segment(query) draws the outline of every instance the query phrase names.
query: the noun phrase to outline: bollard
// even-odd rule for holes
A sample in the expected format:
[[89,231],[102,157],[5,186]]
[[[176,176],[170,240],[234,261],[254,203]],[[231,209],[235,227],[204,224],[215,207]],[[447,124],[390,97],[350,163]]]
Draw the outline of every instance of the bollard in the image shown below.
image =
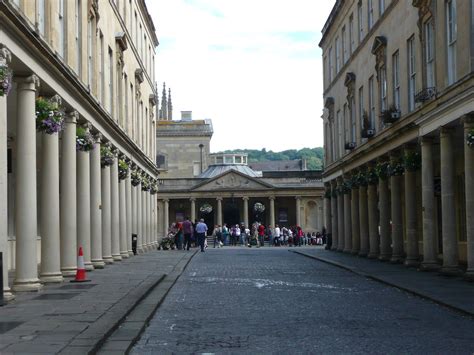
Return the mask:
[[0,306],[3,306],[4,304],[4,298],[3,279],[3,252],[0,252]]

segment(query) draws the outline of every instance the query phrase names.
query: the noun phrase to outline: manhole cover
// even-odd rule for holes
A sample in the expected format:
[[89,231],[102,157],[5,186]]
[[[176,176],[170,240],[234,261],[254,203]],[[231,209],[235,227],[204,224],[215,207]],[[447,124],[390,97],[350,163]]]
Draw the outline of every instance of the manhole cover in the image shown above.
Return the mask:
[[78,294],[72,293],[56,293],[54,294],[43,294],[33,299],[36,300],[65,300],[70,299],[76,296]]
[[5,333],[18,326],[24,323],[20,322],[0,322],[0,334],[1,334]]
[[60,287],[60,289],[66,289],[64,290],[71,289],[89,289],[97,285],[95,284],[68,284],[70,285],[65,285]]

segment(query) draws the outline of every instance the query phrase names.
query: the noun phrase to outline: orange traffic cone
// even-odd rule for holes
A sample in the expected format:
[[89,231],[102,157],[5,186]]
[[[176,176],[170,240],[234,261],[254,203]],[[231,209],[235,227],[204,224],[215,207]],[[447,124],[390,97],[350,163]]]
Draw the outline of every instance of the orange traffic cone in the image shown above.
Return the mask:
[[80,247],[79,250],[78,255],[77,268],[76,275],[75,279],[70,281],[71,282],[86,282],[91,281],[86,279],[86,272],[84,263],[84,259],[82,247]]

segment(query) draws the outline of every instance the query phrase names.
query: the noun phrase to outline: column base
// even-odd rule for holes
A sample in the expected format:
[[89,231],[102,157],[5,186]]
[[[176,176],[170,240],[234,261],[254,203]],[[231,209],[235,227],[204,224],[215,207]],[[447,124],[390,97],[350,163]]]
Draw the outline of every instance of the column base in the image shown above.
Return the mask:
[[122,261],[122,258],[120,254],[113,254],[112,257],[114,261]]
[[130,258],[131,257],[135,255],[134,254],[132,250],[128,250],[128,254]]
[[94,264],[93,266],[92,262],[85,262],[85,270],[88,271],[93,271],[94,269]]
[[404,257],[400,255],[392,255],[391,260],[390,258],[390,263],[395,264],[399,264],[403,263],[404,259]]
[[120,254],[122,258],[122,259],[129,258],[129,254],[128,251],[123,251],[125,252],[121,252]]
[[138,246],[137,253],[139,254],[143,254],[145,251],[143,247],[144,246],[140,246],[139,248]]
[[100,259],[101,260],[92,260],[92,265],[93,265],[95,269],[103,269],[105,268],[105,264],[104,260]]
[[457,266],[442,266],[439,272],[440,272],[441,275],[448,276],[459,276],[463,273],[461,269],[456,265]]
[[112,256],[104,256],[103,259],[104,263],[107,264],[113,264],[114,262],[114,258],[113,260]]
[[64,281],[64,279],[62,273],[58,272],[60,273],[48,273],[40,274],[40,279],[42,283],[60,283]]
[[75,266],[73,267],[67,267],[61,268],[61,272],[63,277],[75,277],[76,275],[77,267]]
[[337,251],[338,252],[343,252],[344,249],[343,248],[339,248],[338,246]]
[[420,270],[423,271],[436,271],[440,269],[440,265],[435,262],[422,262],[420,266]]
[[369,259],[376,259],[380,256],[379,255],[378,253],[369,252],[368,256],[366,257]]
[[44,286],[41,284],[39,279],[32,279],[30,280],[21,281],[19,280],[14,280],[12,290],[15,292],[35,292],[41,290]]
[[353,255],[358,255],[359,253],[359,251],[357,250],[352,250],[351,253]]
[[474,282],[474,269],[469,269],[465,272],[464,277],[464,279],[467,281]]
[[352,250],[350,249],[345,249],[344,248],[343,253],[348,253],[348,254],[352,253]]
[[407,259],[404,261],[404,265],[407,267],[417,267],[421,264],[420,263],[418,259]]
[[392,260],[391,259],[391,255],[389,254],[381,254],[378,258],[379,260],[384,262]]
[[337,251],[337,247],[333,246],[332,245],[330,250],[333,251]]
[[358,256],[361,257],[366,257],[368,256],[368,252],[366,251],[359,251]]
[[15,299],[15,295],[12,293],[10,288],[5,288],[3,292],[3,298],[5,302],[9,302]]

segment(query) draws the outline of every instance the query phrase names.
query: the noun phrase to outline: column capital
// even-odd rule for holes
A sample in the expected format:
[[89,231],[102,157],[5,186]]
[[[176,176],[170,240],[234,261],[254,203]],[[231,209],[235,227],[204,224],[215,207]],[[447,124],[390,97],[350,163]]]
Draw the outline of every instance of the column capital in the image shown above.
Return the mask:
[[471,111],[463,116],[463,123],[470,128],[474,127],[474,111]]
[[92,126],[90,122],[86,121],[79,123],[79,126],[83,128],[88,132],[92,129]]
[[196,198],[195,197],[191,197],[189,200],[192,202],[196,202]]
[[19,89],[22,90],[32,90],[36,91],[37,87],[38,89],[40,85],[40,80],[38,76],[34,74],[24,77],[15,77],[15,81],[19,84]]
[[216,201],[221,201],[224,199],[221,197],[216,197]]
[[170,199],[166,198],[165,198],[161,200],[164,202],[167,203],[171,200]]
[[440,137],[451,135],[454,131],[454,129],[453,127],[449,127],[444,126],[440,127]]
[[77,121],[79,117],[79,115],[78,111],[75,110],[70,112],[65,116],[65,122],[68,123],[77,124]]
[[271,201],[274,201],[276,197],[274,196],[270,196],[267,198]]
[[303,198],[300,196],[295,196],[296,201],[297,200],[301,200]]
[[8,66],[8,65],[11,61],[11,52],[5,47],[1,44],[0,45],[0,66]]
[[58,105],[59,107],[62,103],[62,97],[57,94],[53,95],[49,100],[49,101]]
[[249,197],[247,196],[245,196],[241,198],[243,199],[241,200],[245,201],[249,201]]

